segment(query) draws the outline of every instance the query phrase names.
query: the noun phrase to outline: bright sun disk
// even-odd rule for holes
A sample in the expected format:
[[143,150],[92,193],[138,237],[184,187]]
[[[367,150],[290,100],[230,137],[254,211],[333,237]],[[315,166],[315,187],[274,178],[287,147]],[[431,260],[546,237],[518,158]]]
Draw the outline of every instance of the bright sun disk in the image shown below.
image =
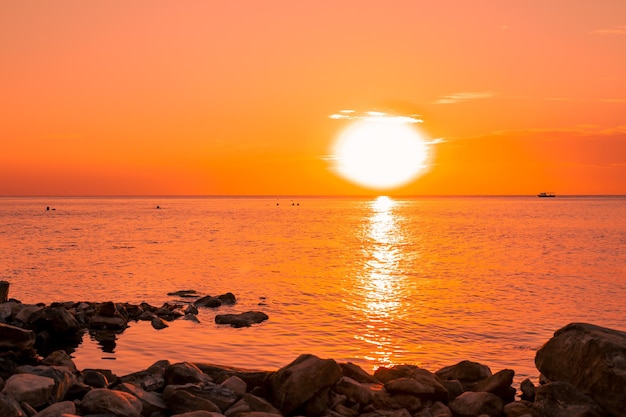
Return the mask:
[[333,151],[334,168],[338,174],[348,180],[365,187],[382,190],[396,188],[406,184],[417,178],[425,169],[428,156],[428,147],[420,133],[402,118],[392,117],[373,117],[356,121],[342,132],[334,144]]

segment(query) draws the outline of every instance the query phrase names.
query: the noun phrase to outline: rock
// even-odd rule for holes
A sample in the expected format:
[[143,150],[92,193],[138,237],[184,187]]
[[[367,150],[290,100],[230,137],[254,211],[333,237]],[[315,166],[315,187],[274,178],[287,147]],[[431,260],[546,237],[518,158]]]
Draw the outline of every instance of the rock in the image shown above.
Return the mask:
[[7,281],[2,280],[1,282],[0,280],[0,303],[5,303],[8,299],[9,289],[11,284]]
[[169,326],[164,320],[159,317],[155,317],[151,320],[151,324],[153,328],[158,330],[163,329],[169,327]]
[[477,417],[482,415],[486,415],[492,417],[499,417],[502,415],[504,404],[501,398],[493,394],[486,392],[471,392],[469,391],[464,393],[449,403],[449,406],[451,410],[456,417]]
[[412,378],[398,378],[383,384],[386,390],[393,395],[398,393],[414,395],[420,397],[429,397],[433,396],[435,392],[435,388],[430,385],[424,384]]
[[81,409],[88,414],[112,414],[119,417],[140,417],[143,407],[141,401],[132,395],[125,392],[98,388],[90,391],[85,395],[81,403]]
[[222,413],[222,410],[215,404],[209,400],[196,396],[176,385],[167,385],[163,393],[163,398],[169,410],[175,413],[184,413],[193,411],[202,410],[218,413]]
[[188,362],[184,362],[171,365],[166,368],[164,374],[165,385],[183,385],[188,383],[211,382],[210,377],[202,372],[196,365]]
[[105,388],[108,386],[109,382],[105,375],[98,371],[94,370],[86,370],[82,373],[81,378],[83,383],[94,388]]
[[223,381],[220,385],[221,387],[226,388],[230,390],[240,397],[247,392],[247,383],[237,376],[233,375]]
[[70,388],[76,381],[76,377],[73,371],[67,367],[63,366],[49,366],[39,365],[37,366],[25,365],[17,367],[16,372],[23,374],[28,374],[50,378],[54,381],[54,385],[51,396],[51,401],[54,402],[62,401]]
[[362,411],[367,412],[375,411],[378,412],[389,410],[397,410],[404,409],[408,412],[413,413],[422,408],[423,404],[419,397],[407,394],[397,394],[393,395],[384,390],[382,391],[375,392],[373,402]]
[[76,334],[80,329],[80,325],[72,314],[62,307],[47,307],[33,313],[30,317],[30,325],[34,326],[37,332],[48,330],[52,335],[59,336],[71,336]]
[[211,412],[203,410],[198,410],[196,411],[187,412],[185,413],[172,415],[172,417],[223,417],[222,413]]
[[233,314],[215,315],[215,322],[218,324],[229,324],[233,327],[239,328],[244,327],[248,327],[254,324],[263,322],[269,318],[265,313],[257,311],[248,311],[248,312],[237,314]]
[[360,404],[361,406],[365,406],[372,402],[373,398],[373,393],[368,386],[348,377],[344,376],[334,385],[333,390],[337,393],[343,395],[351,402]]
[[507,403],[514,401],[515,397],[516,391],[512,386],[513,380],[515,373],[513,370],[505,369],[494,374],[486,379],[479,382],[474,386],[473,390],[479,392],[489,392],[496,395],[501,398]]
[[131,394],[141,401],[142,405],[142,413],[149,416],[153,413],[164,413],[168,410],[165,402],[160,395],[153,392],[148,392],[135,385],[128,383],[123,383],[114,388],[116,389]]
[[32,330],[28,330],[7,324],[0,323],[0,349],[15,350],[20,350],[31,349],[34,347],[36,338],[35,334]]
[[490,377],[492,374],[491,370],[486,365],[466,360],[451,366],[445,367],[435,372],[438,377],[444,380],[457,380],[461,382],[465,390],[470,390],[480,381]]
[[16,315],[22,308],[22,305],[18,302],[13,300],[11,301],[0,302],[0,322],[6,322]]
[[543,375],[552,381],[562,381],[570,383],[580,391],[587,394],[610,413],[617,416],[626,416],[626,332],[618,331],[589,324],[581,323],[572,323],[556,331],[553,336],[537,353],[535,359],[536,366]]
[[0,393],[0,416],[5,417],[23,417],[26,415],[19,404],[12,396]]
[[250,394],[244,394],[241,399],[234,404],[228,409],[224,413],[227,417],[238,416],[244,413],[263,413],[276,414],[280,415],[280,411],[277,409],[270,403],[264,399]]
[[63,350],[58,350],[51,353],[45,358],[41,361],[42,365],[55,366],[65,366],[73,372],[77,372],[76,366],[71,357],[68,353]]
[[517,401],[506,404],[503,409],[504,415],[507,417],[524,417],[522,416],[531,417],[539,417],[539,413],[535,410],[531,408],[530,404],[525,402]]
[[162,391],[165,385],[164,375],[167,368],[171,365],[169,361],[165,360],[161,360],[156,362],[145,370],[126,375],[119,378],[120,382],[127,382],[139,387],[146,391]]
[[219,298],[208,295],[203,297],[202,297],[195,301],[194,304],[197,307],[205,307],[214,308],[218,307],[222,305],[222,301]]
[[31,316],[35,313],[44,309],[44,307],[39,305],[24,305],[15,316],[15,320],[20,322],[24,324],[30,323],[31,319]]
[[67,414],[74,415],[77,411],[74,402],[70,401],[64,401],[55,403],[36,413],[33,417],[57,417],[62,416]]
[[[396,393],[401,392],[412,395],[418,395],[423,398],[437,400],[447,400],[449,395],[447,390],[436,375],[429,371],[421,368],[415,365],[396,365],[390,368],[386,368],[382,367],[377,370],[374,375],[378,380],[385,383],[386,389]],[[401,382],[392,382],[400,378]]]
[[378,383],[379,381],[373,376],[364,371],[361,367],[350,362],[346,363],[340,363],[343,375],[352,379],[358,382],[365,383]]
[[196,323],[200,323],[200,321],[196,315],[197,314],[191,313],[187,314],[181,319],[186,320],[188,320]]
[[128,323],[124,318],[115,316],[108,316],[94,315],[89,318],[88,323],[90,329],[99,330],[122,330],[128,328]]
[[250,370],[241,368],[201,363],[194,363],[202,372],[210,377],[215,383],[220,383],[232,376],[236,376],[242,379],[247,385],[247,390],[249,391],[255,388],[264,386],[266,379],[274,372],[266,371]]
[[25,402],[34,407],[40,407],[48,403],[52,399],[55,382],[52,378],[29,374],[13,374],[6,382],[2,392],[3,394],[11,396],[18,402]]
[[177,390],[185,391],[195,396],[195,397],[205,399],[216,405],[220,410],[224,411],[234,404],[240,397],[233,391],[225,387],[212,383],[203,383],[199,384],[188,384],[177,386]]
[[218,298],[221,302],[224,305],[232,305],[236,303],[236,299],[235,295],[230,292],[218,296]]
[[529,378],[525,378],[520,384],[520,389],[522,393],[521,398],[521,399],[526,400],[532,402],[534,402],[535,396],[535,387],[534,385]]
[[[609,417],[608,413],[589,397],[580,392],[576,387],[567,382],[558,381],[548,383],[535,388],[535,401],[533,404],[533,409],[539,412],[542,416],[557,417],[586,416],[584,417]],[[618,413],[612,414],[615,416],[626,416],[626,409],[621,409]],[[621,397],[620,401],[626,400]]]
[[324,360],[309,354],[305,354],[299,356],[296,360],[272,374],[269,379],[269,386],[271,398],[271,402],[284,414],[290,414],[309,400],[317,393],[336,384],[342,376],[341,368],[334,360],[330,359]]

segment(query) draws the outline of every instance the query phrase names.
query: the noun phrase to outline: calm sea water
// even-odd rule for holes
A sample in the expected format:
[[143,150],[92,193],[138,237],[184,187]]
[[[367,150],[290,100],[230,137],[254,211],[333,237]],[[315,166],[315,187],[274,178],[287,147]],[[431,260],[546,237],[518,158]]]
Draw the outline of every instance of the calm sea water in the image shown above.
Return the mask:
[[[114,340],[103,344],[86,335],[73,355],[79,368],[108,368],[121,375],[144,369],[157,360],[208,362],[256,369],[277,369],[304,353],[353,362],[370,371],[381,365],[411,363],[433,371],[468,358],[486,364],[495,372],[508,367],[517,371],[516,381],[539,376],[534,364],[535,351],[560,327],[579,320],[626,331],[626,197],[559,197],[552,199],[529,197],[410,198],[406,199],[282,198],[0,198],[0,278],[11,283],[10,296],[25,302],[84,301],[148,302],[158,306],[174,299],[166,293],[189,288],[211,296],[233,291],[239,301],[235,306],[201,310],[200,323],[178,320],[159,332],[144,322],[134,323]],[[252,328],[236,329],[214,324],[215,313],[263,310],[271,319]]]

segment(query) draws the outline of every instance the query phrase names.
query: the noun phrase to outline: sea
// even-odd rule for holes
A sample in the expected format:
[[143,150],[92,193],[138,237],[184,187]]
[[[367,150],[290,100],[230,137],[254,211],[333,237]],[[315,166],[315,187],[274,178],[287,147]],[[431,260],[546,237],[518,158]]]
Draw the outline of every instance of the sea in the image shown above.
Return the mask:
[[[159,360],[201,362],[258,370],[276,370],[305,353],[356,364],[370,373],[382,366],[411,363],[432,371],[467,360],[483,363],[493,371],[514,369],[516,382],[540,377],[534,363],[535,353],[558,329],[572,322],[585,322],[625,331],[626,319],[626,196],[560,196],[540,199],[535,196],[437,197],[227,197],[0,197],[0,279],[10,282],[10,297],[29,304],[71,301],[149,303],[157,307],[167,302],[187,303],[191,300],[167,294],[182,290],[195,290],[201,295],[235,294],[236,305],[200,309],[197,322],[179,319],[158,331],[148,322],[130,322],[128,328],[105,340],[87,332],[71,355],[79,369],[94,368],[109,369],[119,376],[142,370]],[[215,315],[259,310],[269,315],[269,320],[244,329],[215,324]]]

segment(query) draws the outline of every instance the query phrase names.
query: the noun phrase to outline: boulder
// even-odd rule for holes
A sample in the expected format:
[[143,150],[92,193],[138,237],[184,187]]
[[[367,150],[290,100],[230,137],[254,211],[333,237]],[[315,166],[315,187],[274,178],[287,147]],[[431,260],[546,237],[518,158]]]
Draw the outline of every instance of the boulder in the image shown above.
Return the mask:
[[14,374],[7,380],[1,393],[11,396],[18,402],[25,402],[34,407],[40,407],[47,404],[52,398],[55,385],[55,381],[51,378],[47,377],[30,374]]
[[88,414],[112,414],[119,417],[140,417],[143,407],[141,401],[132,395],[124,392],[99,388],[90,391],[85,395],[81,403],[81,409]]
[[396,365],[390,368],[386,368],[382,367],[376,370],[374,376],[379,380],[385,384],[385,388],[390,392],[395,393],[402,393],[419,396],[426,399],[441,400],[447,400],[449,395],[447,390],[436,375],[429,371],[414,365]]
[[80,330],[80,326],[76,319],[69,311],[62,307],[47,307],[33,313],[30,317],[30,324],[39,332],[46,330],[47,331],[56,336],[70,336],[74,335]]
[[62,416],[68,414],[75,415],[77,411],[74,402],[70,401],[64,401],[55,403],[36,413],[33,417],[57,417]]
[[486,379],[479,382],[474,386],[473,390],[479,392],[489,392],[498,396],[504,400],[506,404],[515,400],[516,389],[512,387],[513,379],[515,374],[514,370],[506,369],[495,373]]
[[244,313],[236,314],[231,314],[215,315],[215,323],[220,324],[229,324],[233,327],[239,328],[244,327],[248,327],[254,324],[263,322],[269,318],[265,313],[257,311],[249,311]]
[[51,353],[45,358],[41,361],[42,365],[53,366],[62,366],[66,367],[72,371],[72,372],[76,372],[77,370],[76,366],[71,357],[66,351],[62,350],[58,350]]
[[164,414],[167,410],[167,406],[161,396],[153,392],[148,392],[135,385],[128,383],[123,383],[114,388],[120,391],[128,393],[134,396],[141,401],[142,405],[143,414],[148,416],[154,413],[159,413]]
[[264,399],[250,394],[244,394],[241,399],[234,404],[223,413],[228,417],[241,415],[241,413],[261,413],[280,414],[280,411],[277,409],[270,403]]
[[240,397],[247,392],[247,383],[237,376],[232,375],[220,384],[221,387],[226,388],[230,390]]
[[167,385],[163,393],[163,398],[169,410],[174,413],[184,413],[193,411],[202,410],[218,413],[222,413],[222,410],[214,403],[207,399],[196,396],[189,392],[183,389],[178,385]]
[[224,411],[234,404],[240,397],[240,396],[230,389],[213,383],[199,383],[195,384],[194,383],[176,386],[178,390],[185,391],[199,398],[205,399],[216,405],[220,410]]
[[8,324],[0,323],[0,349],[15,350],[19,350],[32,349],[35,344],[36,337],[33,331],[24,329],[14,326]]
[[44,309],[44,307],[40,305],[24,305],[15,316],[15,320],[25,324],[29,323],[32,315],[33,314]]
[[202,372],[196,365],[188,362],[182,362],[180,363],[172,364],[165,369],[164,376],[165,385],[182,385],[190,383],[211,382],[210,377]]
[[19,404],[12,396],[0,393],[0,416],[5,417],[23,417],[26,415]]
[[[362,406],[365,406],[372,402],[374,394],[368,386],[349,377],[344,376],[334,385],[333,390],[337,393],[343,395],[352,403],[356,403]],[[377,387],[380,388],[379,384]]]
[[[541,416],[558,417],[584,416],[587,417],[607,417],[610,415],[590,398],[578,390],[571,384],[566,382],[559,381],[548,383],[535,388],[535,401],[533,404],[533,409],[539,412]],[[626,409],[623,409],[612,415],[616,416],[622,416],[626,415]]]
[[187,412],[185,413],[172,415],[172,417],[223,417],[222,413],[211,412],[203,410],[197,410],[195,411]]
[[613,415],[622,417],[626,415],[626,332],[618,331],[586,323],[572,323],[556,331],[553,337],[536,353],[535,362],[540,372],[551,381],[561,381],[570,383],[580,391],[588,395]]
[[445,367],[435,372],[438,377],[444,380],[457,380],[461,382],[465,390],[471,390],[478,382],[490,377],[492,373],[489,367],[476,362],[465,360],[451,366]]
[[55,402],[62,401],[70,388],[76,381],[76,377],[73,371],[67,367],[63,366],[50,366],[40,365],[36,366],[26,365],[21,365],[15,371],[21,374],[30,374],[42,377],[51,378],[54,382],[54,384],[51,395],[51,402]]
[[218,298],[213,296],[208,295],[203,297],[202,297],[195,301],[194,304],[197,307],[205,307],[214,308],[218,307],[222,305],[222,301]]
[[218,298],[224,306],[225,305],[232,305],[236,303],[236,298],[234,294],[230,292],[226,293],[218,296]]
[[169,326],[162,318],[158,317],[154,317],[151,321],[151,324],[154,329],[159,330],[169,327]]
[[318,393],[336,384],[342,376],[341,368],[333,359],[322,359],[310,354],[304,354],[299,356],[296,360],[272,374],[269,379],[269,385],[271,401],[279,410],[285,414],[290,414],[300,407]]
[[456,417],[477,417],[482,415],[486,415],[492,417],[499,417],[502,415],[504,404],[503,400],[499,397],[493,394],[486,392],[471,392],[469,391],[462,394],[449,403],[449,407]]
[[357,365],[350,362],[346,363],[341,363],[340,366],[342,370],[344,376],[348,377],[358,382],[367,383],[378,383],[379,381],[373,376],[369,374]]
[[90,329],[99,330],[122,330],[128,328],[128,323],[124,318],[116,316],[110,316],[92,315],[88,320],[88,325]]
[[139,387],[146,391],[162,391],[165,385],[164,375],[167,368],[171,365],[169,361],[165,360],[161,360],[156,362],[149,367],[147,369],[126,375],[119,378],[120,382],[127,382]]

